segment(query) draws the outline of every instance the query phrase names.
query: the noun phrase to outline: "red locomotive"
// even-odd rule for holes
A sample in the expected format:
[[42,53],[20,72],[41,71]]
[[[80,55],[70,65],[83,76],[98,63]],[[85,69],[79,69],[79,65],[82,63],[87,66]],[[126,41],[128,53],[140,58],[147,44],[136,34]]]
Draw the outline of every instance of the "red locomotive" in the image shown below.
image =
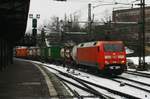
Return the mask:
[[99,71],[106,72],[106,73],[118,75],[122,73],[126,68],[126,54],[123,42],[121,41],[98,41],[94,42],[82,43],[74,47],[72,51],[72,57],[76,64],[88,66],[96,68],[98,68]]

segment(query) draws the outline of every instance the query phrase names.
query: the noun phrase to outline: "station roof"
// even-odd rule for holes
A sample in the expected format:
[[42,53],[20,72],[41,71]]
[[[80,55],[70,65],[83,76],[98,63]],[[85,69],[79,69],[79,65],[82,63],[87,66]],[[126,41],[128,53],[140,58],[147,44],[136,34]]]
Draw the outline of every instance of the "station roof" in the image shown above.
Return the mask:
[[3,39],[4,39],[11,42],[15,42],[19,40],[20,38],[24,36],[26,28],[28,14],[29,8],[30,0],[0,0],[0,33],[1,31],[0,36],[0,38]]

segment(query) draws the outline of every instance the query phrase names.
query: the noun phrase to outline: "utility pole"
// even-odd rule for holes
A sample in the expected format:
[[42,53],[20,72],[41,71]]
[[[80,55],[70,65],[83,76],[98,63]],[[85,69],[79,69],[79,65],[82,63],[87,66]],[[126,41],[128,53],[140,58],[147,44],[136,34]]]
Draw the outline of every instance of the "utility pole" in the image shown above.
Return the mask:
[[57,24],[56,22],[56,28],[57,30],[55,31],[60,32],[59,29],[60,31],[59,26],[59,17],[57,17],[56,20]]
[[141,4],[142,4],[142,0],[141,1],[141,3],[139,5],[140,5],[139,14],[140,14],[139,17],[139,27],[138,40],[138,44],[139,58],[139,67],[137,68],[141,68],[141,64],[142,52],[142,5]]
[[91,35],[91,28],[92,24],[91,19],[91,4],[89,2],[88,7],[88,28],[89,26],[88,31],[90,37]]
[[143,49],[143,54],[144,58],[143,56],[144,65],[145,67],[145,0],[143,0],[143,47],[144,51]]
[[[139,6],[140,4],[140,25],[139,40],[139,69],[141,70],[145,70],[146,69],[145,62],[145,0],[141,0]],[[141,58],[142,56],[142,60]]]
[[143,69],[145,70],[146,69],[145,62],[145,0],[141,0],[141,4],[142,8],[141,6],[142,10],[142,16],[141,14],[142,18],[142,42],[143,44],[142,43],[143,47],[142,45],[143,57],[142,55],[143,59]]
[[46,46],[45,37],[45,30],[46,26],[44,26],[41,31],[41,43],[40,47],[43,48]]
[[65,40],[65,34],[67,30],[67,18],[68,18],[65,12],[64,23],[62,20],[61,25],[62,25],[61,28],[62,26],[61,33],[61,42],[63,42],[64,44]]
[[64,25],[64,32],[68,31],[67,30],[66,26],[67,24],[67,15],[65,13]]

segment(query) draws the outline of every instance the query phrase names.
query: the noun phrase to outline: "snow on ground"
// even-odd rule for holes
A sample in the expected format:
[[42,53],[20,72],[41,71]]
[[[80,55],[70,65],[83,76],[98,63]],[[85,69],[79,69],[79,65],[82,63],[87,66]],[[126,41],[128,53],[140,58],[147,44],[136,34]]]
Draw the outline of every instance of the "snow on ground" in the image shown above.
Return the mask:
[[[132,85],[137,86],[141,88],[142,88],[150,90],[150,88],[150,87],[149,87],[145,85],[139,84],[134,82],[123,79],[114,78],[116,79],[114,80],[120,81],[124,83],[127,83]],[[148,89],[148,88],[149,88],[149,89]]]
[[[126,58],[132,60],[135,65],[139,65],[139,57],[128,57]],[[150,64],[150,56],[146,56],[145,58],[145,62],[149,64]]]
[[[127,62],[128,60],[133,62],[134,65],[139,65],[139,57],[127,57]],[[150,56],[146,56],[145,58],[145,62],[150,65]],[[137,71],[139,72],[146,73],[150,74],[150,70],[146,70],[148,71]],[[132,71],[136,71],[136,69],[128,69]]]
[[[133,95],[139,97],[143,99],[145,98],[146,99],[145,95],[149,96],[146,98],[150,98],[150,97],[149,93],[143,91],[135,88],[130,87],[126,85],[127,86],[120,87],[120,83],[115,82],[110,80],[106,78],[104,78],[98,77],[93,75],[78,71],[76,71],[77,74],[80,73],[80,77],[79,75],[73,75],[72,73],[72,75],[84,80],[91,82],[94,82],[96,84],[107,87],[108,88],[114,89],[121,92],[131,94],[129,95]],[[48,64],[42,64],[48,66],[49,66],[64,72],[67,73],[66,70],[67,69],[59,66]],[[140,80],[144,79],[145,80],[144,78],[137,78]],[[146,82],[150,83],[150,79],[149,81]],[[135,78],[136,79],[137,79],[136,75]]]
[[[128,57],[126,58],[132,60],[135,65],[139,65],[139,57]],[[127,47],[126,48],[125,46],[126,54],[130,54],[134,53],[134,50],[130,49]],[[145,62],[149,64],[150,64],[150,56],[145,56]]]
[[[135,89],[137,88],[132,88],[126,85],[122,87],[120,87],[120,84],[116,82],[114,82],[108,79],[99,77],[89,74],[82,72],[76,70],[76,74],[79,74],[80,72],[80,75],[74,75],[72,74],[74,76],[79,78],[90,82],[95,82],[93,83],[97,84],[113,89],[117,90],[124,93],[128,93],[128,94],[136,96],[142,99],[150,99],[150,94],[141,90]],[[122,76],[129,78],[135,79],[136,80],[141,81],[145,83],[145,82],[150,83],[150,79],[148,79],[143,77],[135,76],[127,74],[123,74]],[[64,72],[67,73],[69,72],[66,72],[66,68],[63,67],[50,64],[47,64],[39,62],[33,61],[29,61],[31,62],[44,65],[49,66]],[[138,64],[138,58],[136,57],[128,57],[128,59],[132,59],[135,64]],[[147,57],[146,58],[146,62],[150,62],[150,56],[149,56]],[[147,97],[144,96],[147,95]],[[28,61],[30,60],[25,60]],[[101,91],[100,88],[99,90]],[[72,73],[68,73],[70,74]],[[107,92],[106,94],[108,94]]]
[[[78,77],[81,77],[81,79],[85,79],[83,78],[88,79],[87,81],[91,80],[89,81],[92,82],[94,81],[97,82],[97,80],[93,80],[98,78],[92,78],[96,76],[91,77],[92,76],[85,73],[79,71],[75,71],[76,76],[76,77],[80,78]],[[75,75],[70,72],[66,72],[67,68],[62,67],[54,65],[48,64],[44,64],[44,65],[52,67],[56,69],[57,67],[57,69],[66,73],[72,74],[74,77]],[[95,88],[100,91],[98,92],[104,93],[109,96],[114,97],[116,99],[121,99],[121,97],[119,96],[113,95],[115,94],[110,93],[105,90],[98,88]],[[81,96],[82,95],[87,96],[91,94],[88,94],[85,92],[75,87],[73,88],[73,86],[71,86],[74,90],[77,90],[78,94],[79,92]],[[68,78],[64,78],[66,77],[58,74],[60,73],[56,74],[59,75],[59,76],[68,80],[72,82],[76,82],[73,80],[69,80]],[[56,71],[51,69],[47,67],[45,68],[54,73],[56,73]],[[79,82],[78,84],[80,85]],[[105,79],[104,77],[103,79]],[[101,79],[100,81],[102,81]],[[93,87],[92,85],[91,87]],[[81,75],[78,75],[79,74]],[[90,80],[89,78],[90,77]],[[111,83],[110,84],[111,86]]]
[[135,75],[133,75],[124,73],[120,76],[123,77],[134,80],[145,83],[150,84],[150,79],[148,78],[143,77]]
[[[94,82],[96,84],[104,86],[108,88],[110,88],[124,93],[128,93],[128,94],[136,96],[141,98],[145,98],[145,94],[149,96],[150,99],[149,93],[146,93],[142,91],[135,88],[132,88],[128,86],[120,87],[120,83],[114,82],[108,79],[97,77],[96,77],[92,75],[90,75],[90,78],[92,79],[82,78],[84,77],[80,77],[78,78],[83,79],[87,81]],[[87,73],[86,75],[88,75]]]
[[[71,79],[64,76],[60,74],[58,74],[60,73],[50,68],[46,67],[45,66],[46,69],[55,74],[62,78],[67,80],[68,81],[72,82],[83,87],[85,86],[83,86],[77,82]],[[79,94],[84,96],[85,95],[90,96],[92,95],[88,93],[72,85],[68,84],[71,88],[73,88],[79,93],[81,93]],[[54,65],[55,67],[56,69],[56,65]],[[51,64],[51,66],[52,66],[52,65]],[[58,66],[57,65],[57,67],[58,67]]]

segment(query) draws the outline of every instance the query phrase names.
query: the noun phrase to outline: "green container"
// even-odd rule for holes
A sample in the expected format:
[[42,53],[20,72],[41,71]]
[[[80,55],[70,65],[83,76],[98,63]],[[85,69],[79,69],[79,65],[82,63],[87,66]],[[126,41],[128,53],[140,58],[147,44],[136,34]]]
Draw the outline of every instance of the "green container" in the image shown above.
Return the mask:
[[48,57],[53,60],[60,60],[61,59],[60,52],[60,51],[62,47],[60,46],[50,46],[52,47],[48,47],[47,50]]

